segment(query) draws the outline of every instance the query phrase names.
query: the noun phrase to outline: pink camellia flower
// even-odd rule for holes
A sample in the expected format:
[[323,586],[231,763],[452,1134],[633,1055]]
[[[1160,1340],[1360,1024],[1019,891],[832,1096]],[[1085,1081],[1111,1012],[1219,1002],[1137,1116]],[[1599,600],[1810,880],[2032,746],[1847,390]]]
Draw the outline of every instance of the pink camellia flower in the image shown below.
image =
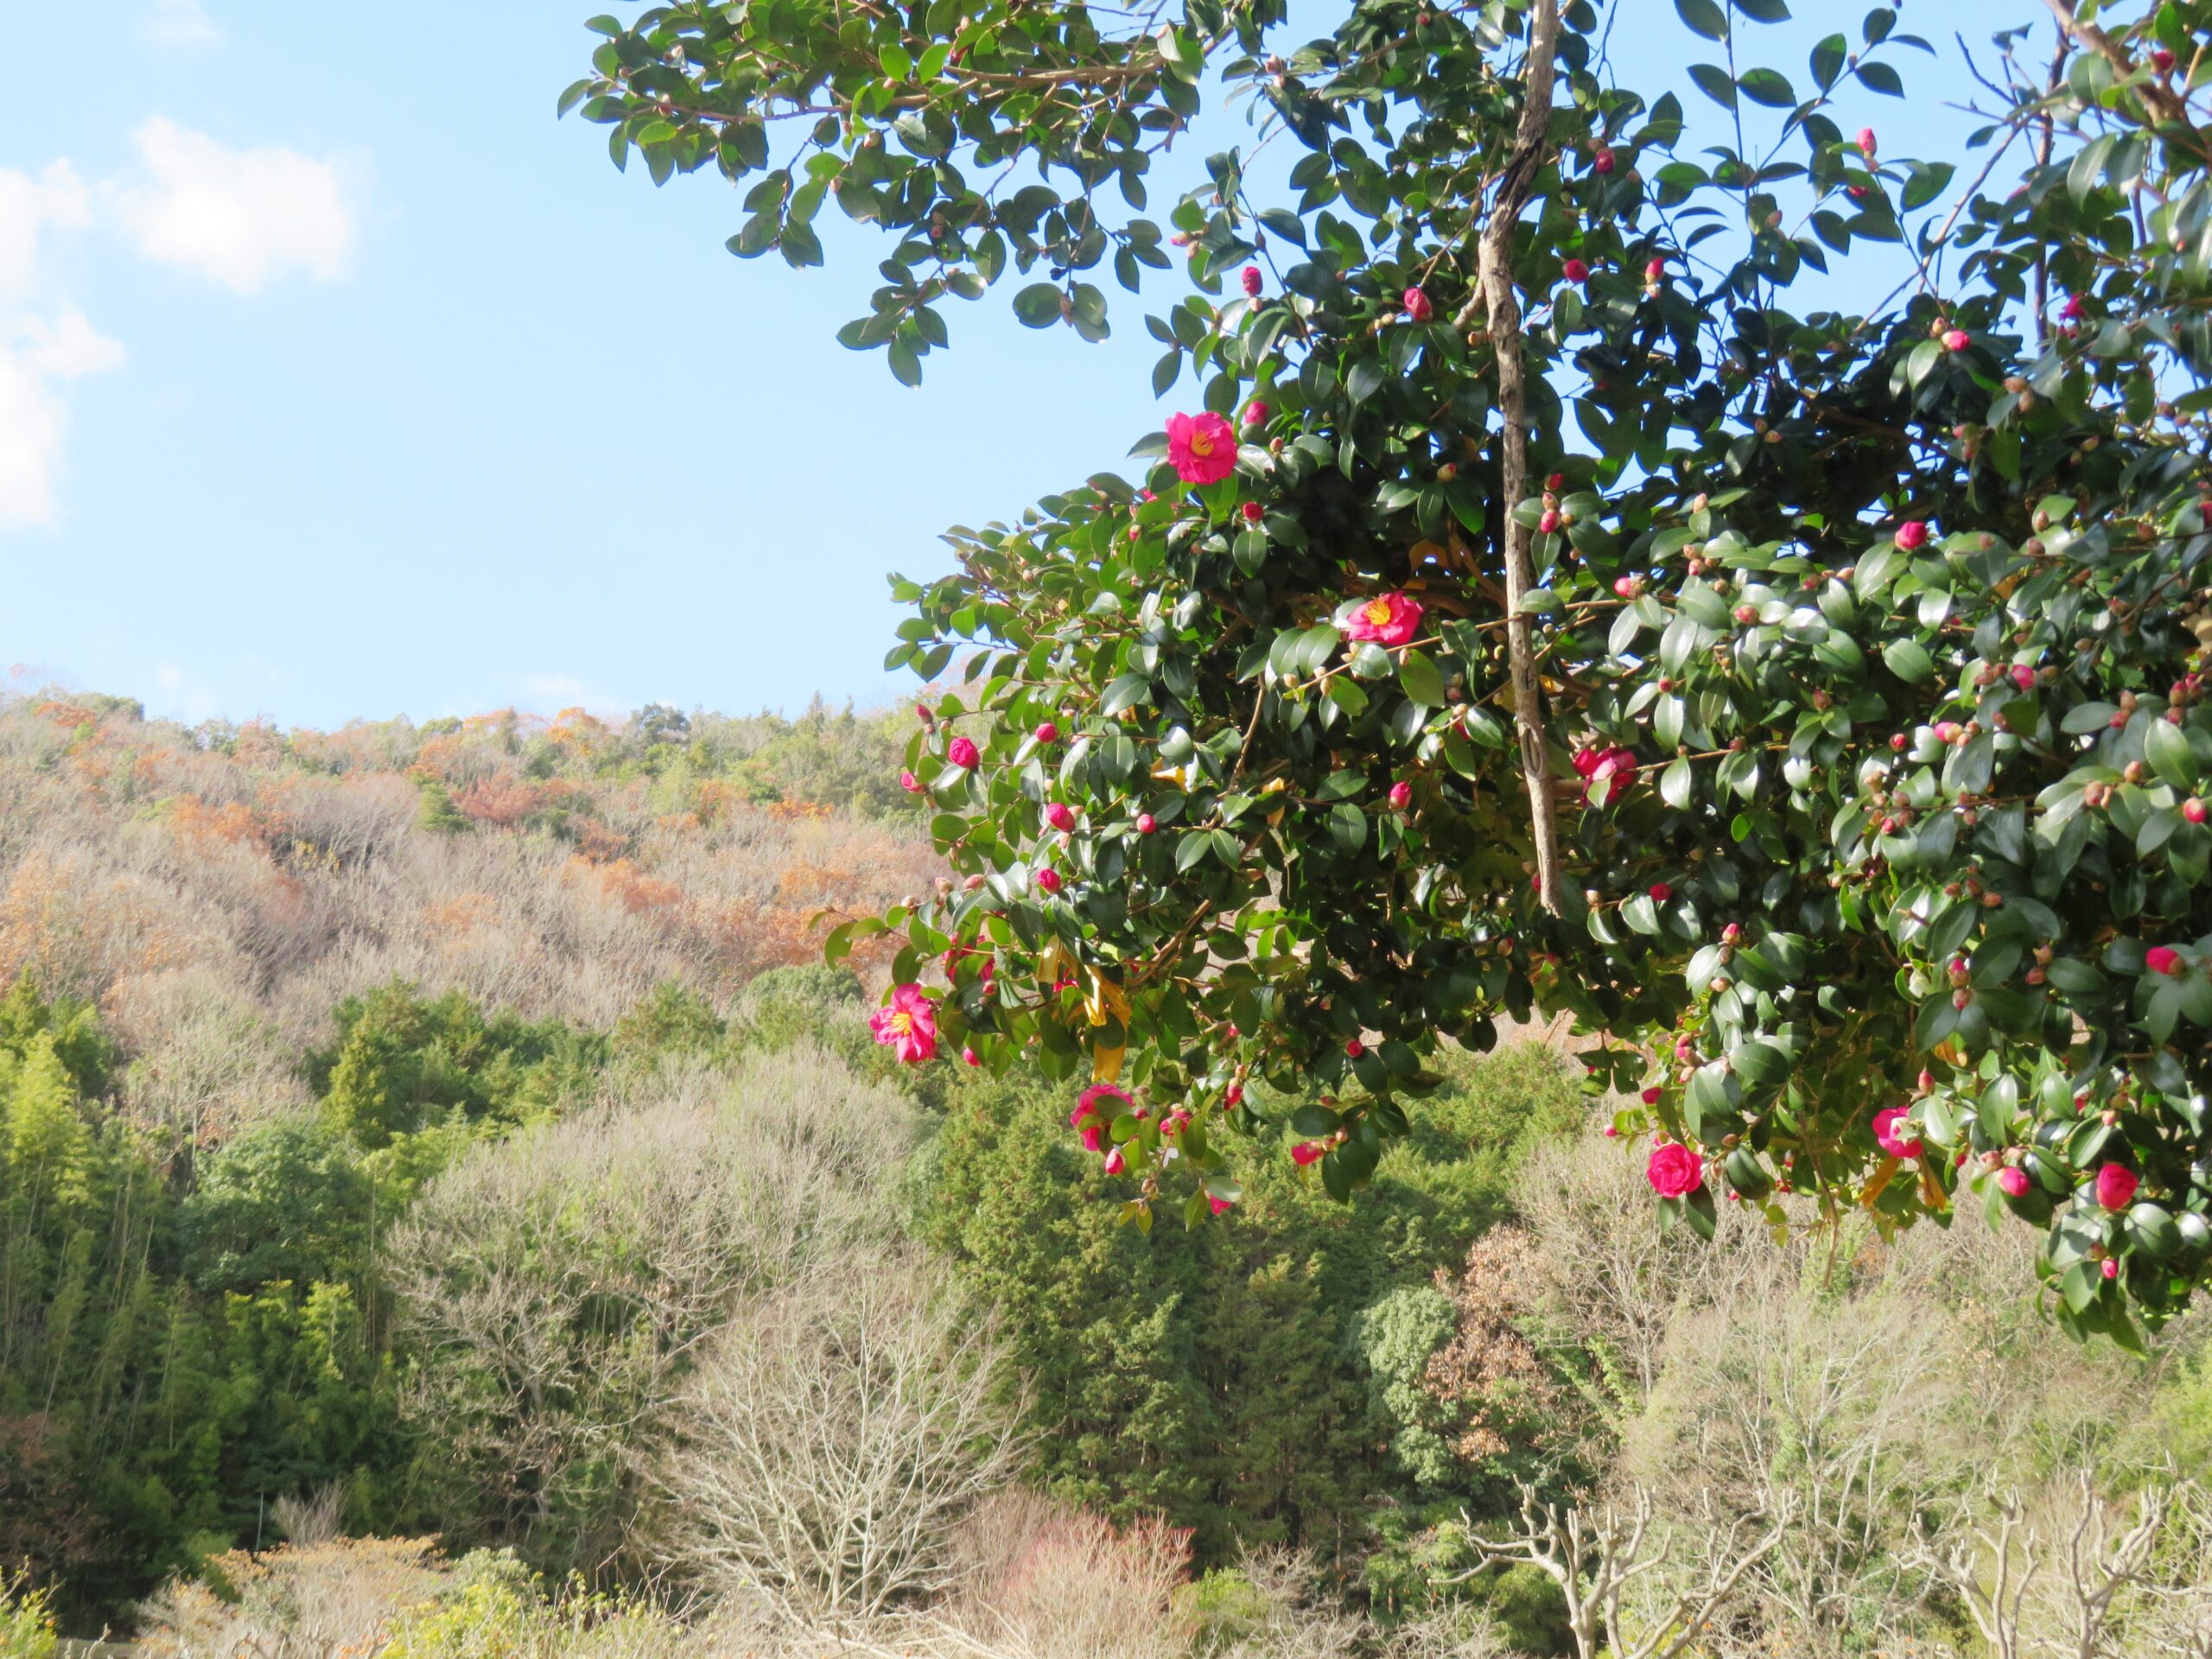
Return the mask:
[[1241,272],[1241,282],[1244,293],[1249,297],[1257,297],[1262,291],[1262,273],[1256,266],[1247,264]]
[[2094,1191],[2098,1205],[2108,1211],[2116,1212],[2124,1209],[2133,1201],[2139,1185],[2139,1179],[2136,1173],[2119,1163],[2108,1162],[2101,1166],[2095,1177]]
[[1108,1153],[1103,1163],[1103,1173],[1110,1176],[1119,1176],[1126,1171],[1127,1162],[1123,1151],[1118,1147]]
[[1300,1142],[1292,1148],[1291,1155],[1295,1164],[1301,1167],[1306,1166],[1320,1160],[1325,1154],[1325,1148],[1319,1142],[1308,1141]]
[[1942,343],[1948,350],[1954,352],[1964,351],[1971,343],[1971,336],[1965,331],[1955,327],[1945,332],[1942,337]]
[[1072,830],[1077,823],[1076,816],[1071,808],[1064,803],[1055,802],[1048,804],[1044,810],[1045,820],[1054,830],[1065,832]]
[[2010,677],[2018,690],[2023,692],[2031,691],[2037,682],[2037,671],[2031,664],[2016,664],[2010,669]]
[[1416,324],[1425,324],[1430,321],[1433,314],[1433,302],[1420,286],[1414,286],[1405,290],[1402,297],[1404,314],[1408,320]]
[[966,736],[957,736],[950,741],[947,751],[947,760],[950,765],[963,769],[973,769],[977,766],[980,757],[976,745]]
[[1034,884],[1039,890],[1048,894],[1058,893],[1064,884],[1063,879],[1056,869],[1047,866],[1037,870],[1034,876]]
[[1107,1125],[1102,1121],[1093,1121],[1084,1125],[1081,1133],[1082,1142],[1086,1151],[1096,1153],[1101,1150],[1107,1131]]
[[963,1047],[962,1057],[963,1063],[971,1067],[980,1067],[982,1063],[982,1058],[973,1046]]
[[1652,884],[1649,890],[1649,895],[1655,903],[1663,904],[1670,901],[1674,895],[1674,891],[1669,884],[1662,881]]
[[1647,1165],[1647,1179],[1655,1192],[1663,1198],[1682,1198],[1704,1185],[1703,1161],[1687,1147],[1678,1142],[1669,1142],[1653,1149]]
[[1590,274],[1587,264],[1578,257],[1570,257],[1563,263],[1562,273],[1566,280],[1579,284],[1586,282]]
[[1877,137],[1873,129],[1867,127],[1862,129],[1856,137],[1856,146],[1863,156],[1870,159],[1875,156],[1877,149]]
[[1147,812],[1139,814],[1135,821],[1135,828],[1141,835],[1152,835],[1157,829],[1157,821],[1154,815]]
[[1404,645],[1414,637],[1422,612],[1421,604],[1402,593],[1393,592],[1377,595],[1352,607],[1340,616],[1338,625],[1345,639],[1355,641],[1370,641],[1388,646]]
[[1211,485],[1230,475],[1235,468],[1236,450],[1236,436],[1225,418],[1209,410],[1194,416],[1179,413],[1171,416],[1166,423],[1170,462],[1179,479],[1188,484]]
[[2152,972],[2168,976],[2179,976],[2186,971],[2186,965],[2177,951],[2164,946],[2153,946],[2145,951],[2145,967]]
[[989,952],[979,950],[962,943],[955,943],[945,952],[943,958],[943,969],[948,980],[956,979],[960,962],[971,957],[979,958],[982,963],[979,976],[980,983],[986,991],[991,988],[995,976],[995,957]]
[[1071,1115],[1071,1126],[1078,1126],[1086,1119],[1095,1116],[1102,1116],[1102,1105],[1107,1103],[1116,1103],[1123,1106],[1133,1104],[1132,1097],[1117,1085],[1108,1083],[1096,1083],[1085,1089],[1079,1096],[1077,1104]]
[[1270,418],[1271,411],[1268,404],[1258,399],[1254,399],[1248,403],[1242,415],[1243,423],[1248,427],[1264,425]]
[[1616,802],[1636,781],[1639,770],[1633,751],[1617,747],[1600,749],[1587,747],[1576,750],[1573,763],[1577,772],[1586,779],[1583,798],[1587,805],[1593,790],[1602,785],[1605,788],[1607,803]]
[[2025,1196],[2031,1186],[2031,1179],[2026,1171],[2016,1166],[2008,1166],[1999,1170],[1996,1179],[2000,1191],[2007,1196],[2017,1199]]
[[924,786],[916,774],[912,770],[902,770],[899,779],[901,788],[908,793],[918,793],[923,791]]
[[1923,1143],[1919,1138],[1904,1139],[1898,1132],[1901,1123],[1907,1130],[1910,1128],[1908,1108],[1893,1107],[1877,1114],[1873,1120],[1873,1133],[1881,1149],[1890,1156],[1899,1158],[1918,1157],[1923,1150]]
[[1916,550],[1925,544],[1928,539],[1929,527],[1924,521],[1909,520],[1899,524],[1893,536],[1893,543],[1899,550],[1909,552]]
[[877,1044],[893,1047],[897,1059],[905,1064],[925,1063],[934,1057],[938,1043],[935,1002],[918,983],[902,983],[894,988],[889,1005],[872,1011],[868,1020]]
[[1233,1204],[1232,1200],[1217,1197],[1209,1196],[1209,1206],[1211,1213],[1217,1216],[1230,1209]]
[[1409,783],[1401,780],[1392,785],[1389,791],[1389,800],[1394,809],[1402,810],[1409,804],[1412,798],[1412,790]]
[[1048,721],[1039,725],[1034,733],[1035,740],[1041,744],[1050,744],[1056,741],[1059,736],[1058,729],[1054,722]]

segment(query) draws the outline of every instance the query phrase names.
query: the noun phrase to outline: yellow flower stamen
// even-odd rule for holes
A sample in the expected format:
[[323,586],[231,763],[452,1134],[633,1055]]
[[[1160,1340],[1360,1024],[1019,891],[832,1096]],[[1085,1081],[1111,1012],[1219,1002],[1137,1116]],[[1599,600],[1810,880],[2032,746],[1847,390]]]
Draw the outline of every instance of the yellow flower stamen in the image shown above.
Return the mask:
[[1362,614],[1364,620],[1372,625],[1380,626],[1387,625],[1390,621],[1392,613],[1391,607],[1386,600],[1372,600],[1363,608]]
[[1209,434],[1201,432],[1193,435],[1189,441],[1189,448],[1193,454],[1203,457],[1211,455],[1214,447],[1213,442]]

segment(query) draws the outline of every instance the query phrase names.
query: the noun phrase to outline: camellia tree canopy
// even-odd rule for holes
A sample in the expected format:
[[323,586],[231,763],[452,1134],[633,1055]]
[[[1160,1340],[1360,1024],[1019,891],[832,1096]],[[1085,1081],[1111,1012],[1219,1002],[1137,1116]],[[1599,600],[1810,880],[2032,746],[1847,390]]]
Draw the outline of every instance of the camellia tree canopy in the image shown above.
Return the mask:
[[[696,0],[597,28],[594,72],[563,97],[661,179],[713,166],[747,191],[734,251],[818,264],[825,203],[893,239],[869,310],[840,335],[911,383],[948,337],[944,302],[1007,286],[1022,322],[1106,333],[1104,282],[1180,265],[1191,291],[1146,323],[1164,346],[1155,390],[1189,387],[1129,476],[1103,471],[1009,524],[952,532],[957,574],[896,588],[914,608],[891,660],[957,684],[922,707],[907,779],[954,873],[931,902],[836,927],[830,955],[884,929],[905,935],[878,1033],[908,1059],[1006,1066],[1025,1052],[1070,1082],[1074,1131],[1128,1180],[1133,1220],[1179,1201],[1192,1221],[1236,1202],[1226,1137],[1275,1133],[1249,1081],[1321,1096],[1288,1114],[1294,1157],[1346,1197],[1419,1110],[1440,1042],[1489,1046],[1499,1020],[1571,1014],[1596,1087],[1620,1090],[1663,1210],[1705,1229],[1723,1194],[1787,1224],[1783,1192],[1902,1225],[1974,1201],[2048,1229],[2042,1265],[2066,1325],[2132,1342],[2212,1274],[2212,728],[2206,429],[2212,372],[2212,3],[2032,9],[1980,56],[1987,124],[1961,159],[1905,161],[1830,113],[1843,93],[1899,95],[1917,41],[1879,4],[1790,71],[1747,63],[1784,0],[1677,0],[1700,112],[1624,87],[1590,0],[1355,0],[1332,37],[1293,48],[1280,0],[1193,0],[1102,20],[1071,0]],[[1228,151],[1155,223],[1145,180],[1212,76],[1304,150],[1272,195]],[[1791,306],[1809,273],[1827,273],[1863,312]],[[1851,272],[1868,257],[1904,282],[1885,299]]]

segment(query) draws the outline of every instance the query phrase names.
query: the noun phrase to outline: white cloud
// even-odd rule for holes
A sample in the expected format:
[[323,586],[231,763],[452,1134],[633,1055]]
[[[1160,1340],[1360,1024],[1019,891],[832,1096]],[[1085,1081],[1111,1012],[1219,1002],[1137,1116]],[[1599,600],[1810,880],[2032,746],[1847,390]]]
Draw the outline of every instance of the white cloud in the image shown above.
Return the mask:
[[156,0],[140,23],[139,35],[152,45],[166,48],[187,48],[212,45],[222,39],[221,31],[205,10],[200,0]]
[[143,176],[112,187],[112,200],[118,220],[143,257],[192,270],[240,295],[256,294],[274,276],[295,267],[324,281],[341,276],[353,247],[355,226],[346,183],[335,165],[279,146],[237,150],[157,116],[143,124],[134,135],[143,165]]
[[91,196],[67,160],[53,162],[37,179],[22,172],[0,168],[0,300],[21,299],[35,287],[41,229],[47,225],[81,228],[91,218]]
[[125,354],[120,343],[99,334],[79,311],[66,308],[48,321],[24,315],[0,326],[0,525],[51,524],[54,513],[54,480],[58,468],[67,412],[54,388],[60,382],[118,366]]

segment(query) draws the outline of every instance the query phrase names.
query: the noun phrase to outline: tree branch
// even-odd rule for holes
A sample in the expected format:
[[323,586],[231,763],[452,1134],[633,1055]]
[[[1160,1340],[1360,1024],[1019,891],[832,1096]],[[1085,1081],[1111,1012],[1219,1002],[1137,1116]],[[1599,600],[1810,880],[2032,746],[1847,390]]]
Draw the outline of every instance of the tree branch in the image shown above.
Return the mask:
[[1530,810],[1539,898],[1545,910],[1556,915],[1560,908],[1557,817],[1550,779],[1542,705],[1529,617],[1522,608],[1522,599],[1534,587],[1529,552],[1530,530],[1518,522],[1514,511],[1527,491],[1526,391],[1520,314],[1511,264],[1513,230],[1545,158],[1547,133],[1552,105],[1558,25],[1557,0],[1535,0],[1523,73],[1523,101],[1514,152],[1504,170],[1479,243],[1478,272],[1496,360],[1503,422],[1500,507],[1503,518],[1509,671],[1514,694],[1516,726]]

